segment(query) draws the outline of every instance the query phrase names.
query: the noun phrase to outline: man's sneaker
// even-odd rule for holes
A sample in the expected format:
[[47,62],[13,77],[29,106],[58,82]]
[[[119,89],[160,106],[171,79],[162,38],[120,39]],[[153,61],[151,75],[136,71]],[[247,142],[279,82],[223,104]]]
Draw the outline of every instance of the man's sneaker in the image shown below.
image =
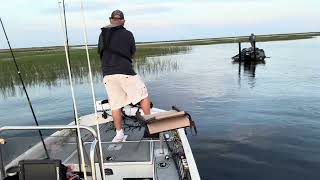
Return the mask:
[[125,141],[128,136],[129,135],[117,135],[113,138],[112,142],[121,142]]

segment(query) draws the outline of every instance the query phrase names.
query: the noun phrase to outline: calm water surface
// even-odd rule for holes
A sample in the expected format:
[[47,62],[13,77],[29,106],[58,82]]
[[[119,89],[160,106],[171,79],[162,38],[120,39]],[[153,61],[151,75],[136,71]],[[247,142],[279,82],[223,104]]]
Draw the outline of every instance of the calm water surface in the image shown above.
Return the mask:
[[[147,58],[146,64],[139,64],[135,66],[145,80],[153,103],[160,108],[169,109],[172,104],[190,112],[198,125],[199,136],[189,137],[202,179],[217,179],[221,180],[242,179],[291,179],[296,180],[301,179],[316,180],[320,179],[320,70],[319,61],[320,37],[315,39],[280,42],[258,43],[258,47],[264,49],[268,58],[265,64],[260,64],[255,67],[242,67],[239,74],[239,64],[232,64],[230,57],[237,53],[237,44],[194,46],[189,51],[178,54]],[[47,86],[44,82],[27,87],[38,118],[41,124],[65,124],[71,121],[73,116],[70,88],[64,79],[59,79],[53,85]],[[0,125],[10,125],[33,124],[33,120],[24,95],[16,87],[16,92],[10,95],[4,95],[0,97]],[[81,115],[93,112],[93,108],[89,84],[86,77],[76,83],[77,104]],[[95,83],[95,89],[98,100],[107,97],[101,82],[101,77],[97,77]]]

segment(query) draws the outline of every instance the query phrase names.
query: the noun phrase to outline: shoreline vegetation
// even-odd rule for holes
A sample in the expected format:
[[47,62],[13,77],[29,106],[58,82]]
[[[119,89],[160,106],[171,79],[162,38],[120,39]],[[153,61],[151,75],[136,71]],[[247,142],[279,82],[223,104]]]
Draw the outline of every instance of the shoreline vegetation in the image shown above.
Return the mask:
[[[155,46],[189,46],[198,45],[221,44],[233,43],[244,42],[249,42],[248,40],[249,36],[236,36],[232,37],[209,38],[198,39],[180,40],[161,41],[147,42],[136,42],[138,48],[141,47],[150,46],[148,47]],[[281,41],[296,40],[303,39],[308,39],[313,38],[317,36],[320,36],[320,32],[306,32],[302,33],[296,33],[278,34],[256,35],[256,41],[258,42]],[[59,50],[64,50],[64,46],[50,46],[46,47],[41,47],[19,48],[14,48],[15,53],[16,52],[23,51],[36,51]],[[70,45],[71,48],[84,48],[84,45]],[[88,47],[92,48],[97,47],[97,44],[89,44]],[[8,51],[10,49],[0,49],[0,53],[4,53]]]
[[[15,57],[20,68],[20,71],[27,87],[44,86],[58,86],[62,83],[68,83],[68,74],[65,57],[64,47],[60,46],[52,47],[40,47],[13,49]],[[137,43],[137,52],[136,52],[133,65],[135,70],[140,74],[157,74],[163,72],[175,71],[179,69],[179,65],[175,59],[158,58],[164,56],[189,53],[192,49],[192,46],[197,45],[232,43],[244,42],[248,41],[248,36],[242,36],[240,37],[233,37],[186,40]],[[9,50],[0,50],[0,96],[6,97],[15,95],[19,90],[20,82]],[[83,45],[71,46],[70,55],[73,78],[76,82],[80,83],[88,80],[88,72],[87,57]],[[315,32],[311,33],[300,33],[288,34],[266,35],[257,35],[257,42],[274,41],[282,41],[302,39],[309,39],[320,35],[320,32]],[[93,76],[97,82],[101,80],[101,64],[96,45],[90,45],[89,52]]]
[[[47,49],[37,49],[35,50],[13,50],[22,76],[25,84],[28,87],[43,87],[41,86],[49,87],[60,86],[63,84],[68,84],[68,72],[66,64],[66,57],[65,55],[64,48]],[[133,62],[133,66],[137,73],[142,75],[147,74],[158,74],[162,72],[175,71],[180,67],[174,59],[167,60],[159,57],[162,56],[187,53],[191,50],[191,46],[165,46],[151,47],[137,47],[137,52]],[[23,90],[19,88],[20,82],[17,73],[10,51],[0,53],[0,96],[5,97],[14,96]],[[82,48],[70,48],[70,57],[73,79],[77,83],[89,82],[87,58],[86,51]],[[90,61],[93,78],[95,82],[100,82],[102,77],[101,68],[101,63],[96,47],[89,49]]]

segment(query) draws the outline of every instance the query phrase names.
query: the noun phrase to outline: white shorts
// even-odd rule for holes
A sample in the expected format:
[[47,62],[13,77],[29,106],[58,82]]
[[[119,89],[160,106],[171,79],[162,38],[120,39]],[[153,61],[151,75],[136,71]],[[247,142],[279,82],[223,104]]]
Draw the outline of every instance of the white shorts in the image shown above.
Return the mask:
[[148,97],[148,94],[147,89],[144,83],[141,79],[139,75],[137,75],[131,76],[133,75],[113,74],[115,75],[110,75],[104,76],[103,81],[104,84],[108,95],[109,104],[110,104],[112,110],[120,109],[121,108],[131,103],[136,104],[146,97]]

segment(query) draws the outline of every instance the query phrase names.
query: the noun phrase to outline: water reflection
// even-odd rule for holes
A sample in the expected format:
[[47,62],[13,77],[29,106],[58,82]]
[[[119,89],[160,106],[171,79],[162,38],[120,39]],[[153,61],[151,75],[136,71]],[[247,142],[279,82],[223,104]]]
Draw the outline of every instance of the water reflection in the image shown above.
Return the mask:
[[[250,88],[254,88],[255,86],[256,67],[256,66],[261,65],[265,65],[265,61],[263,60],[264,61],[253,62],[255,61],[239,62],[233,61],[233,64],[238,64],[238,82],[240,87],[241,85],[241,74],[243,70],[243,76],[248,77],[248,83],[250,86]],[[242,71],[241,68],[243,69]]]
[[[49,88],[55,86],[60,86],[68,83],[68,73],[65,58],[64,51],[54,49],[56,50],[31,51],[15,52],[16,56],[21,72],[23,78],[27,87],[44,86]],[[138,47],[137,53],[135,59],[134,67],[137,72],[142,75],[153,74],[158,74],[164,72],[176,71],[179,66],[173,59],[161,58],[161,56],[170,55],[180,53],[185,53],[191,50],[191,47],[177,46],[147,46],[145,47]],[[20,85],[16,70],[13,63],[10,59],[10,54],[2,52],[0,54],[0,91],[3,98],[10,96],[16,96],[17,92],[21,92]],[[75,83],[81,84],[89,81],[86,55],[84,50],[78,49],[72,49],[70,54],[71,58],[72,75]],[[100,61],[95,49],[90,49],[89,51],[91,59],[91,64],[94,82],[100,82],[102,74]]]

